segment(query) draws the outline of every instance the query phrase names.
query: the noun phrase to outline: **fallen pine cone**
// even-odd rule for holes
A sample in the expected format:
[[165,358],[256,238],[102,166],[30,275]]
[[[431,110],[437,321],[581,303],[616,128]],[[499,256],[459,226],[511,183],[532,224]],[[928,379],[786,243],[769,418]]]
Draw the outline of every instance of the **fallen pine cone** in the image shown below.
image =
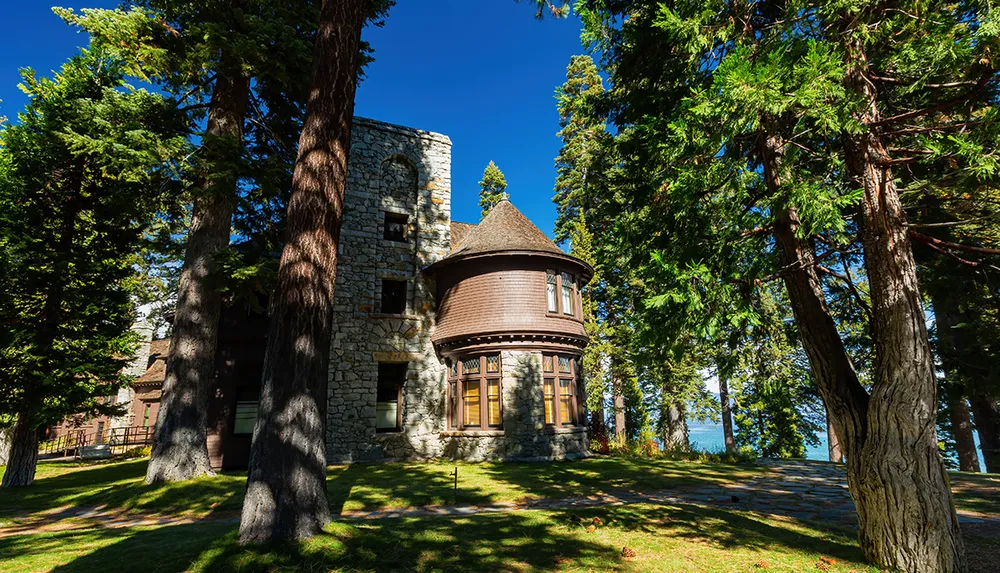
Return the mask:
[[626,546],[623,546],[622,551],[622,557],[627,558],[633,558],[637,556],[637,554],[635,550]]

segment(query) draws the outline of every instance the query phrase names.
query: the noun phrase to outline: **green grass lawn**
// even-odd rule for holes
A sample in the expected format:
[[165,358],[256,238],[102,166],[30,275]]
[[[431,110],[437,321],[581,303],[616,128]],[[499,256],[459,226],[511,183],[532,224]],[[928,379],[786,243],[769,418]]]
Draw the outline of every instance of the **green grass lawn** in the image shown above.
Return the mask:
[[[436,571],[576,571],[677,572],[824,571],[856,573],[877,571],[864,564],[852,532],[827,524],[803,522],[720,508],[632,505],[569,511],[537,510],[463,517],[430,517],[334,522],[323,535],[305,543],[277,548],[241,548],[236,542],[236,526],[227,521],[116,529],[90,529],[0,537],[0,572],[149,572]],[[482,504],[539,497],[556,498],[633,490],[649,492],[745,480],[765,471],[763,467],[662,460],[594,458],[574,462],[453,464],[440,462],[335,466],[329,469],[328,488],[333,512],[437,504]],[[0,491],[0,526],[68,507],[103,507],[147,515],[235,515],[239,510],[245,478],[236,472],[174,485],[146,486],[142,483],[146,460],[105,463],[40,463],[35,487]],[[951,478],[959,508],[1000,516],[1000,476],[954,473]],[[1000,533],[963,527],[970,554],[989,571],[1000,548]],[[460,472],[457,499],[452,498],[454,467]],[[623,546],[635,551],[634,557],[622,557]]]
[[[531,511],[460,518],[419,518],[331,524],[326,533],[304,544],[280,548],[240,548],[233,525],[211,523],[125,530],[96,530],[0,538],[0,564],[0,570],[24,572],[153,571],[157,572],[278,571],[558,571],[713,572],[757,571],[796,572],[807,571],[870,572],[850,534],[729,511],[643,505],[567,512]],[[595,516],[603,521],[592,533],[587,529]],[[622,558],[623,546],[635,550],[635,557]]]
[[[461,464],[439,462],[368,464],[329,467],[328,489],[331,506],[334,512],[440,504],[486,504],[532,498],[555,498],[590,495],[624,490],[655,491],[746,479],[763,471],[761,467],[675,461],[613,458],[593,458],[585,460],[548,463],[499,463]],[[153,515],[202,515],[212,512],[239,511],[246,477],[241,473],[228,473],[183,483],[148,486],[143,483],[146,459],[112,463],[47,462],[39,464],[35,485],[22,489],[0,490],[0,518],[18,518],[71,506],[98,506]],[[451,474],[457,466],[459,475],[457,497]]]

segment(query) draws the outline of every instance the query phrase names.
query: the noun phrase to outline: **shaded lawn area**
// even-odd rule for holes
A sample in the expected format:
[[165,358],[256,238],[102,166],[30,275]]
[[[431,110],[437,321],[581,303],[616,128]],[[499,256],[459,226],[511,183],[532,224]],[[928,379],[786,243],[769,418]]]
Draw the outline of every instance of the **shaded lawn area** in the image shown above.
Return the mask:
[[[544,463],[463,463],[427,462],[331,466],[328,471],[328,492],[333,512],[443,504],[485,504],[533,498],[557,498],[592,495],[625,490],[654,491],[709,484],[718,484],[747,479],[762,472],[760,467],[663,460],[611,458],[593,458],[585,460]],[[212,478],[201,478],[187,482],[149,486],[143,483],[146,459],[113,463],[46,462],[39,464],[35,485],[27,488],[0,490],[0,518],[10,519],[68,507],[97,507],[153,515],[199,516],[215,512],[240,511],[246,474],[226,472]],[[457,466],[459,475],[457,497],[454,492],[454,477],[450,475]]]
[[[418,518],[332,523],[325,534],[305,543],[281,548],[241,548],[236,542],[236,527],[228,524],[208,523],[122,530],[92,530],[0,538],[0,570],[24,572],[154,571],[159,572],[394,571],[563,571],[696,572],[773,571],[777,572],[826,571],[838,573],[877,571],[862,562],[862,555],[849,532],[717,509],[638,505],[574,511],[528,511],[457,518]],[[593,532],[587,531],[596,516],[603,522]],[[633,549],[635,557],[622,557],[622,547]]]
[[1000,516],[1000,474],[990,474],[959,472],[950,472],[950,480],[955,501],[957,508],[964,510],[983,514]]

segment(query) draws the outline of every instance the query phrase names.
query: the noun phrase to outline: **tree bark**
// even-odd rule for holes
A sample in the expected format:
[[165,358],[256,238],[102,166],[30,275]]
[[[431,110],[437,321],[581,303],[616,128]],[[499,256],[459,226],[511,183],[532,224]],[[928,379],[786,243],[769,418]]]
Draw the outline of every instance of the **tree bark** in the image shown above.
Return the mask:
[[[161,401],[146,478],[148,484],[186,480],[202,475],[213,475],[207,445],[207,420],[208,394],[214,377],[221,295],[213,283],[216,257],[228,248],[237,190],[237,177],[232,168],[219,167],[238,159],[233,155],[242,147],[243,125],[249,99],[249,78],[238,73],[229,75],[220,70],[214,85],[204,143],[206,163],[213,172],[203,175],[199,185],[201,193],[194,201],[191,223],[178,288],[178,297]],[[236,66],[231,61],[224,67],[232,69]]]
[[623,380],[616,363],[612,359],[612,390],[615,425],[615,437],[624,442],[627,438],[627,434]]
[[[881,567],[912,572],[959,572],[967,569],[963,544],[946,471],[938,449],[936,431],[936,377],[905,215],[888,162],[890,158],[874,127],[858,133],[843,133],[849,175],[862,190],[860,234],[872,301],[872,331],[876,354],[873,388],[869,403],[867,435],[861,452],[862,472],[855,501],[859,516],[860,546],[868,559]],[[855,38],[847,42],[845,88],[861,98],[862,107],[854,116],[862,126],[873,126],[880,120],[874,84],[866,75],[867,61],[862,41]]]
[[827,412],[826,418],[828,445],[829,462],[841,463],[844,458],[843,450],[831,419],[829,412]]
[[323,0],[314,54],[312,86],[299,145],[288,210],[286,243],[282,255],[266,353],[259,414],[251,450],[248,480],[240,527],[241,544],[307,538],[321,531],[330,518],[326,492],[326,449],[325,445],[327,386],[337,258],[353,116],[357,74],[360,63],[360,39],[368,3],[364,0]]
[[28,416],[19,415],[11,434],[9,457],[0,487],[4,488],[28,486],[32,484],[35,477],[38,454],[38,431]]
[[939,353],[945,376],[942,391],[946,394],[949,419],[959,460],[959,467],[961,471],[979,472],[979,461],[976,451],[969,408],[965,393],[965,386],[959,378],[959,370],[956,366],[957,338],[953,330],[960,321],[958,306],[948,297],[931,294],[932,305],[934,309]]
[[976,427],[980,440],[980,446],[986,471],[990,473],[1000,473],[1000,408],[995,398],[978,392],[972,396],[971,400],[974,419]]
[[686,423],[685,410],[683,402],[676,400],[672,400],[665,404],[661,413],[664,418],[662,426],[663,430],[664,449],[670,451],[686,451],[690,450],[688,427]]
[[720,367],[718,376],[722,423],[724,435],[725,451],[731,453],[736,451],[733,429],[733,424],[727,377],[723,375]]

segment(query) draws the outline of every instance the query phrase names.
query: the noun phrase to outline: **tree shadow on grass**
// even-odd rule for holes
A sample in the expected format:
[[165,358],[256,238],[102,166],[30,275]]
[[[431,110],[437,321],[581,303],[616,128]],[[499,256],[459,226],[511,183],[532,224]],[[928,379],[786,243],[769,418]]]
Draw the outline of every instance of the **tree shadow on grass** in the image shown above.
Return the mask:
[[610,457],[552,462],[513,462],[482,464],[483,469],[495,480],[506,482],[519,488],[531,497],[552,498],[562,498],[614,493],[623,491],[652,492],[723,484],[747,478],[761,472],[760,468],[748,465],[708,464],[660,459]]
[[236,529],[233,525],[209,524],[179,525],[143,530],[114,531],[106,530],[0,539],[0,554],[26,554],[23,570],[34,571],[32,559],[52,559],[51,552],[68,551],[74,544],[82,549],[77,556],[59,560],[53,567],[43,569],[61,573],[147,571],[163,572],[182,571],[224,572],[353,570],[358,571],[559,571],[568,567],[608,569],[619,563],[617,552],[604,545],[588,540],[543,515],[531,513],[510,513],[461,518],[399,519],[362,523],[333,522],[326,532],[305,543],[281,546],[239,547]]
[[108,510],[141,511],[145,515],[161,516],[184,514],[203,514],[214,511],[239,509],[241,503],[245,478],[237,474],[226,473],[215,477],[204,477],[189,481],[149,485],[144,484],[146,459],[120,463],[100,464],[54,476],[38,478],[32,486],[24,488],[0,490],[0,517],[24,517],[34,514],[55,511],[62,507],[83,508],[104,507]]
[[667,506],[653,505],[630,505],[568,511],[563,513],[560,519],[566,523],[580,522],[587,523],[596,515],[607,526],[675,540],[681,539],[699,543],[707,542],[723,550],[739,548],[757,551],[790,550],[795,552],[820,553],[845,561],[863,563],[864,559],[851,531],[812,522],[778,520],[754,516],[739,512],[686,505]]
[[432,505],[469,505],[494,503],[496,499],[495,493],[475,485],[475,480],[468,479],[464,470],[468,465],[459,464],[459,478],[457,492],[454,479],[450,474],[452,465],[429,463],[379,463],[375,464],[356,464],[329,467],[327,487],[332,513],[335,517],[345,511],[371,510],[404,507],[416,507]]

